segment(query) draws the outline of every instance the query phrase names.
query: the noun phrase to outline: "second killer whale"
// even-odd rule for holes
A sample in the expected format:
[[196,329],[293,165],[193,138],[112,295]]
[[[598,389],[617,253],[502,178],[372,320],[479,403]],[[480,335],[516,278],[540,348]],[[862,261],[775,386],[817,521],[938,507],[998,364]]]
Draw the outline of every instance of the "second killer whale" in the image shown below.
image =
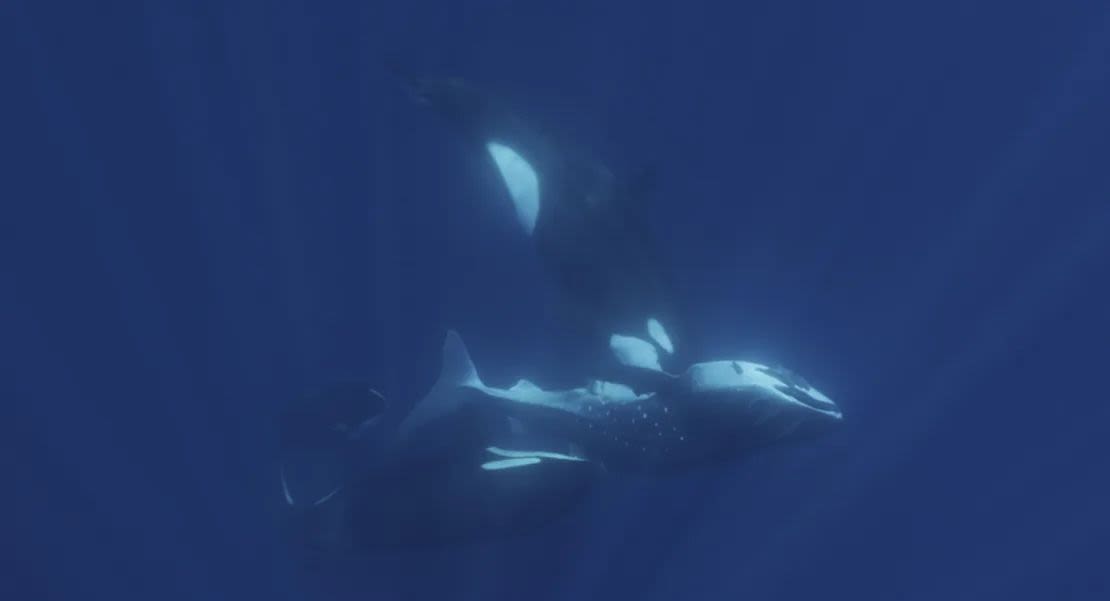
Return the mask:
[[652,194],[652,172],[648,170],[625,178],[578,148],[546,132],[499,97],[462,78],[403,77],[411,97],[436,112],[466,138],[475,151],[484,154],[503,185],[491,194],[508,198],[522,233],[529,238],[544,269],[559,291],[573,325],[584,330],[578,346],[592,364],[606,358],[608,340],[617,333],[653,338],[667,354],[681,352],[689,332],[675,305],[671,280],[647,221],[647,205]]

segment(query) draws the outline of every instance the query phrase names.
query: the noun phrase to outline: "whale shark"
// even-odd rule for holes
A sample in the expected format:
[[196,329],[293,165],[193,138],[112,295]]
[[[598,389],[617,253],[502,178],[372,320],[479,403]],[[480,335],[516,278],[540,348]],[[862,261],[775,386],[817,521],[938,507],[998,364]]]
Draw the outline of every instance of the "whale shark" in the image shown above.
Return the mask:
[[507,197],[522,234],[531,239],[540,261],[561,297],[571,324],[583,329],[581,349],[573,355],[584,357],[591,366],[606,358],[605,341],[616,332],[650,336],[664,343],[665,352],[674,353],[688,334],[675,309],[667,274],[646,219],[652,171],[621,178],[605,164],[540,129],[499,98],[461,78],[404,78],[406,85],[413,99],[441,114],[463,134],[475,151],[483,154],[503,185],[497,194]]
[[827,431],[842,420],[842,412],[835,402],[802,378],[785,368],[742,360],[719,360],[695,363],[676,374],[657,368],[657,361],[629,360],[629,366],[645,371],[641,391],[621,381],[590,380],[585,386],[560,390],[547,390],[524,378],[507,388],[488,386],[482,380],[459,333],[450,330],[444,340],[441,376],[428,394],[398,426],[398,438],[403,441],[430,424],[451,420],[462,411],[480,410],[504,417],[516,428],[548,440],[558,440],[584,458],[601,463],[609,470],[658,471],[692,466],[707,461],[740,456],[753,449],[775,443],[811,437]]

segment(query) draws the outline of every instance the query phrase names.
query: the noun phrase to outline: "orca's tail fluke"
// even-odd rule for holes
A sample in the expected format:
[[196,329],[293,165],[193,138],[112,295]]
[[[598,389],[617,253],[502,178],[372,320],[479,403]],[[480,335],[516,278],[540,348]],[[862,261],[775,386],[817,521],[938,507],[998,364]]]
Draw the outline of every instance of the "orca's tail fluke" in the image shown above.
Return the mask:
[[295,498],[290,490],[287,480],[286,466],[282,466],[280,475],[282,484],[283,510],[279,516],[279,527],[284,536],[298,548],[307,554],[306,558],[314,558],[320,553],[331,553],[349,550],[351,546],[350,535],[351,530],[349,516],[350,490],[346,487],[337,487],[323,497],[315,498],[305,495]]
[[276,500],[284,520],[290,520],[307,513],[317,514],[324,505],[334,505],[362,468],[367,450],[376,448],[377,440],[383,436],[384,418],[388,404],[383,395],[363,381],[345,381],[326,386],[298,399],[283,410],[279,418],[277,460],[271,476],[276,485]]

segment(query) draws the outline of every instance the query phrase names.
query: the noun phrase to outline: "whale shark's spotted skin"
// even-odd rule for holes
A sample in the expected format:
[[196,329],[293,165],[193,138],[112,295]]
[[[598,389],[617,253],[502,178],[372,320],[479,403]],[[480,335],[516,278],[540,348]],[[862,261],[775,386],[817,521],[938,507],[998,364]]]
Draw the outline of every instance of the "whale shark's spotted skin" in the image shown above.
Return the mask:
[[564,436],[575,441],[593,458],[601,457],[623,464],[653,464],[661,461],[684,446],[687,439],[687,429],[679,412],[671,410],[656,393],[637,394],[625,385],[597,380],[586,387],[560,391],[546,391],[525,379],[508,389],[499,389],[483,385],[474,387],[488,396],[489,401],[502,402],[503,411],[536,429],[552,435]]
[[596,456],[626,463],[652,464],[664,461],[667,456],[680,451],[687,441],[687,427],[680,412],[671,410],[662,397],[654,393],[630,399],[615,399],[603,397],[581,397],[576,413],[579,418],[577,427],[584,430],[583,438]]
[[[622,459],[627,463],[650,465],[669,463],[669,458],[682,456],[688,446],[687,427],[665,406],[657,403],[652,406],[636,407],[627,412],[616,412],[598,425],[599,434],[605,442],[611,441],[607,454],[616,460]],[[603,450],[598,453],[603,457],[607,452]]]

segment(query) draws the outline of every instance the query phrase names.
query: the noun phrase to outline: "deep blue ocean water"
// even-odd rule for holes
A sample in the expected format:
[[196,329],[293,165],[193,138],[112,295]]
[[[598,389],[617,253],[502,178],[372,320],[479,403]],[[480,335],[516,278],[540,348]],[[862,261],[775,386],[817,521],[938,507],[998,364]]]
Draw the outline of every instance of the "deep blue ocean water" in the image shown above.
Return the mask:
[[[9,0],[0,4],[0,30],[5,376],[3,599],[507,599],[970,599],[1110,599],[1110,386],[1110,8],[1099,2],[524,2],[243,2],[58,3]],[[533,255],[491,193],[496,183],[456,137],[408,100],[384,67],[391,60],[431,74],[461,75],[503,91],[546,123],[624,171],[651,165],[658,174],[650,213],[708,356],[748,356],[789,363],[837,399],[846,413],[845,428],[814,443],[775,449],[738,464],[615,483],[558,527],[496,543],[306,565],[278,539],[267,510],[274,407],[325,381],[364,376],[398,402],[412,402],[431,382],[444,329],[460,327],[497,382],[552,359],[544,340],[556,326]]]

